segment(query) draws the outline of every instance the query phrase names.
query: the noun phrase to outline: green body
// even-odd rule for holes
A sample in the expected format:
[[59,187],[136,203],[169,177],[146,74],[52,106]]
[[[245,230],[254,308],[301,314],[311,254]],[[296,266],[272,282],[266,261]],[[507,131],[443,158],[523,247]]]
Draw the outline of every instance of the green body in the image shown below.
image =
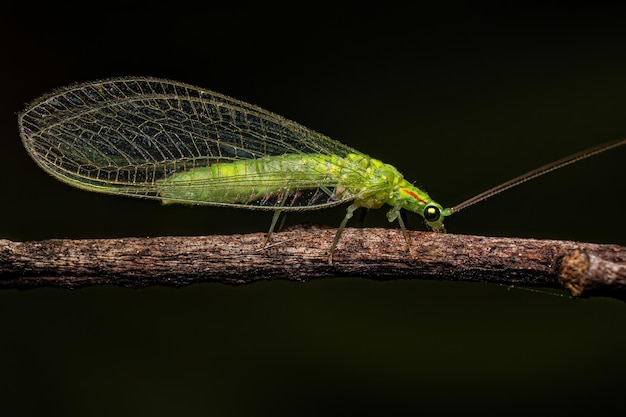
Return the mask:
[[[293,201],[303,190],[318,189],[320,184],[326,184],[323,191],[334,201],[354,200],[353,206],[377,209],[386,204],[392,206],[389,217],[391,221],[396,219],[400,209],[406,209],[424,216],[424,208],[434,206],[444,210],[430,198],[428,194],[407,182],[395,167],[364,155],[351,153],[344,158],[319,154],[315,155],[293,154],[227,163],[216,164],[209,167],[192,169],[169,177],[162,182],[163,186],[159,192],[164,204],[187,202],[232,205],[244,205],[259,201],[271,201],[278,197],[278,201]],[[281,210],[299,210],[315,208],[315,205],[298,206],[283,204]],[[203,185],[232,179],[232,187],[208,187]],[[440,230],[442,226],[441,220],[428,223],[435,230]],[[254,204],[256,208],[276,209],[276,207]]]

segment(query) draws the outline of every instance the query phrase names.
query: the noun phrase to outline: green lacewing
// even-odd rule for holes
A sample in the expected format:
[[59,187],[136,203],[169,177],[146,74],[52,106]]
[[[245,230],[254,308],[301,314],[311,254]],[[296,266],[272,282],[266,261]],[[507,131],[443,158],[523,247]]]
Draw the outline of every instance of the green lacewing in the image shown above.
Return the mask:
[[160,200],[165,204],[213,205],[275,211],[266,241],[274,229],[281,212],[321,209],[350,202],[346,214],[337,231],[330,250],[330,262],[344,227],[357,208],[378,208],[389,204],[388,221],[398,220],[410,252],[410,242],[400,213],[402,209],[418,213],[433,231],[444,231],[443,220],[449,215],[537,176],[626,143],[626,138],[580,152],[544,166],[490,189],[451,208],[445,208],[436,202],[424,191],[408,182],[396,168],[292,121],[258,107],[215,92],[178,82],[147,77],[102,80],[74,85],[54,91],[34,101],[19,116],[19,130],[25,148],[37,164],[50,175],[70,185],[90,191]]

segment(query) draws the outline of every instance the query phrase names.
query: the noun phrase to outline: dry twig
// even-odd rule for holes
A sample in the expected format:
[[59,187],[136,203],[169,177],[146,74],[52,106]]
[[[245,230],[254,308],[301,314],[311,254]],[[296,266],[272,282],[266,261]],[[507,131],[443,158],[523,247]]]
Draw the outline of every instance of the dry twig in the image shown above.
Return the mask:
[[0,288],[32,288],[46,286],[71,288],[108,284],[135,287],[154,285],[178,286],[201,282],[216,282],[240,284],[269,279],[280,279],[304,281],[317,278],[340,276],[358,276],[379,279],[410,278],[490,282],[510,285],[567,289],[574,296],[604,295],[624,299],[626,287],[626,248],[622,246],[549,240],[501,238],[409,231],[417,258],[410,259],[401,233],[395,229],[346,229],[335,254],[334,264],[328,266],[328,250],[336,229],[293,229],[274,234],[268,246],[260,250],[263,234],[111,239],[55,240],[20,242],[0,240]]

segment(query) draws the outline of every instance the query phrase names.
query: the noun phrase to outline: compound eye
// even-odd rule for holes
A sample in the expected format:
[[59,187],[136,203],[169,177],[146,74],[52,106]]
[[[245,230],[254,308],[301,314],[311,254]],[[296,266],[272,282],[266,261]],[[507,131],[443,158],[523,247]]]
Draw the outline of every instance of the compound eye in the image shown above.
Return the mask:
[[431,222],[435,222],[440,219],[441,213],[440,209],[437,207],[432,205],[430,206],[425,207],[424,212],[424,217],[427,221]]

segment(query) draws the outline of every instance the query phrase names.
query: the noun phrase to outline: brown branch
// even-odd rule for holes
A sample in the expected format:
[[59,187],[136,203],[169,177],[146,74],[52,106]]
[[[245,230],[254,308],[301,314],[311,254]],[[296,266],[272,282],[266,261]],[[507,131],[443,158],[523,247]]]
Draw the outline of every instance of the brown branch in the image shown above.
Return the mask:
[[437,279],[489,282],[511,285],[567,289],[574,296],[606,295],[622,299],[626,293],[626,248],[622,246],[547,240],[500,238],[409,231],[416,259],[409,258],[401,232],[395,229],[346,229],[336,251],[333,265],[328,265],[328,251],[336,229],[298,228],[274,234],[269,244],[261,249],[263,234],[214,236],[68,240],[52,240],[21,242],[0,240],[0,288],[31,288],[49,286],[72,288],[108,284],[135,287],[154,285],[168,285],[177,286],[200,282],[216,282],[239,284],[271,279],[302,280],[338,276],[357,276],[381,279],[406,278]]

